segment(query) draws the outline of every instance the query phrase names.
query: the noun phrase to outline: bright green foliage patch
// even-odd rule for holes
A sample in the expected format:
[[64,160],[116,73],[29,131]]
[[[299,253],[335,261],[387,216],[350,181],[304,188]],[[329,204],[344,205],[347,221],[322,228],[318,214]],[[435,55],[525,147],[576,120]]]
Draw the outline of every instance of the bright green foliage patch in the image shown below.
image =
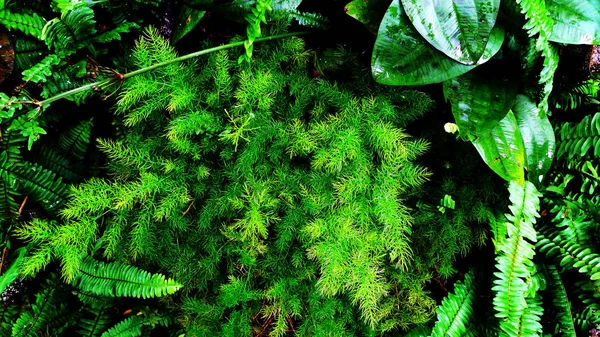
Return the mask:
[[[251,328],[250,316],[260,312],[273,319],[273,336],[284,334],[291,322],[308,335],[318,334],[328,324],[341,334],[371,328],[384,330],[429,320],[434,303],[422,289],[425,274],[410,281],[402,272],[413,269],[410,238],[413,220],[401,198],[426,181],[428,173],[414,161],[429,146],[426,142],[407,136],[398,120],[401,108],[417,115],[428,109],[427,96],[411,91],[363,94],[356,89],[369,83],[334,84],[308,78],[304,69],[308,58],[302,41],[294,37],[272,47],[262,47],[251,64],[237,65],[227,52],[215,53],[205,65],[173,64],[130,79],[123,86],[117,110],[124,118],[125,133],[115,141],[100,140],[100,147],[109,157],[114,180],[94,179],[74,189],[67,207],[62,212],[67,222],[59,226],[43,221],[33,222],[20,232],[61,258],[64,277],[99,294],[145,295],[146,291],[118,283],[129,273],[116,267],[110,270],[118,284],[88,280],[88,274],[104,273],[76,257],[89,252],[98,234],[98,245],[105,256],[151,264],[167,271],[179,281],[195,306],[206,308],[184,310],[189,334],[220,331],[225,335],[236,335]],[[176,57],[174,50],[151,29],[138,43],[132,57],[140,67]],[[149,293],[160,295],[171,292],[154,290]],[[30,261],[38,261],[35,251]]]

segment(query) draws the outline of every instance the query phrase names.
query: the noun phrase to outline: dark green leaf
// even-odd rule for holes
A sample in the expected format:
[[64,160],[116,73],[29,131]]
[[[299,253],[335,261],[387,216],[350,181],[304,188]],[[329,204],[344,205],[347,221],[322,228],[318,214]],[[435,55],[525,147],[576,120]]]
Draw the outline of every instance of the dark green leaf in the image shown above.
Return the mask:
[[[199,8],[205,7],[213,3],[211,0],[197,0],[195,1],[190,1],[183,4],[179,12],[175,28],[173,34],[173,43],[176,43],[178,41],[195,28],[207,11]],[[186,3],[190,3],[189,7]]]
[[12,262],[10,266],[0,277],[0,294],[4,292],[12,283],[12,282],[16,280],[19,275],[19,268],[25,257],[27,251],[25,247],[22,247],[15,250],[13,254],[17,254],[16,258]]
[[481,135],[488,134],[508,112],[512,106],[517,92],[517,86],[512,81],[491,78],[486,74],[475,70],[454,79],[444,82],[444,94],[446,99],[450,101],[453,114],[460,132],[461,136],[472,141],[476,139]]
[[535,103],[528,97],[524,95],[518,95],[513,110],[524,142],[526,157],[526,167],[530,181],[539,181],[549,168],[554,157],[555,137],[553,129],[546,115],[541,114]]
[[[427,43],[414,28],[400,6],[399,0],[395,0],[388,9],[380,26],[373,53],[372,66],[372,73],[377,82],[390,85],[422,85],[442,82],[461,75],[473,69],[477,65],[465,65],[453,60]],[[492,31],[488,44],[484,53],[478,64],[484,63],[497,53],[504,41],[504,30],[497,25]]]
[[472,143],[475,147],[488,166],[501,177],[508,181],[514,180],[520,183],[524,182],[525,149],[520,131],[515,116],[510,110],[505,117],[487,134],[482,136]]
[[354,0],[347,4],[344,10],[349,15],[365,25],[368,30],[374,34],[377,34],[378,28],[381,21],[390,2],[389,0]]
[[476,64],[483,55],[498,14],[500,6],[500,0],[449,0],[427,1],[402,0],[402,4],[406,13],[414,26],[421,36],[437,49],[453,59],[467,65]]
[[600,44],[600,0],[580,0],[576,1],[568,0],[548,0],[546,3],[547,9],[555,22],[549,40],[556,42],[572,44]]

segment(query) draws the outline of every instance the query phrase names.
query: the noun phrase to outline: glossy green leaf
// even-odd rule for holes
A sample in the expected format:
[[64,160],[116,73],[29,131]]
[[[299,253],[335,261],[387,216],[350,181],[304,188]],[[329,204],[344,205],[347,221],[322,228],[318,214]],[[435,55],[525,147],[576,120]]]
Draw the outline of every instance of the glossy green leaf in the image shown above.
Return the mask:
[[505,117],[487,134],[482,136],[472,143],[475,147],[488,166],[501,177],[508,181],[514,180],[520,183],[524,183],[525,149],[523,139],[514,114],[510,110]]
[[25,259],[26,251],[26,247],[20,247],[12,254],[17,255],[11,263],[7,270],[0,276],[0,293],[2,293],[18,278],[19,274],[19,269],[22,263]]
[[[381,23],[373,52],[372,65],[372,73],[377,82],[389,85],[422,85],[442,82],[466,73],[476,67],[477,65],[465,65],[450,58],[427,43],[415,29],[402,9],[398,0],[394,0],[388,9]],[[496,26],[492,31],[488,44],[478,64],[482,64],[487,61],[498,52],[504,40],[504,31],[500,26]]]
[[554,21],[554,25],[549,40],[556,42],[572,44],[600,44],[600,0],[547,0],[546,7]]
[[413,25],[423,38],[436,48],[451,58],[464,64],[471,65],[476,64],[483,55],[492,30],[495,25],[500,6],[500,0],[440,0],[428,1],[402,0],[403,7]]
[[389,0],[354,0],[345,6],[344,10],[346,14],[354,18],[365,25],[368,30],[374,34],[377,34],[378,28],[381,21],[390,2]]
[[489,74],[476,70],[445,82],[444,83],[444,95],[446,99],[450,101],[453,114],[461,136],[472,141],[483,135],[488,134],[506,115],[512,106],[517,93],[517,85],[511,81],[493,78]]
[[555,137],[553,129],[546,115],[540,112],[535,102],[525,95],[518,95],[512,110],[514,113],[524,142],[526,157],[525,169],[526,167],[530,181],[540,181],[551,165],[554,156],[555,142]]
[[205,7],[212,4],[212,0],[198,0],[186,2],[182,5],[179,11],[176,24],[173,33],[173,43],[175,43],[186,35],[193,30],[204,16],[206,12],[206,10],[201,9]]

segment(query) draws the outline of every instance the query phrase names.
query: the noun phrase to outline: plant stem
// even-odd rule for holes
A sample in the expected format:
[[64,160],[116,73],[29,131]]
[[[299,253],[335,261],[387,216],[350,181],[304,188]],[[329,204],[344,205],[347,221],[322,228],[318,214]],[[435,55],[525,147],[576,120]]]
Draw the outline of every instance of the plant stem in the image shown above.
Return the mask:
[[[226,49],[242,46],[244,45],[244,41],[240,41],[202,50],[188,54],[163,62],[159,63],[143,68],[124,74],[122,80],[171,64],[214,52]],[[109,79],[84,85],[56,95],[47,99],[37,102],[38,106],[42,107],[56,101],[84,91],[92,89],[96,87],[101,87],[110,84],[116,80],[114,78]],[[256,42],[260,42],[274,40],[288,37],[305,35],[311,32],[307,31],[301,31],[299,32],[294,32],[258,38],[253,41]]]

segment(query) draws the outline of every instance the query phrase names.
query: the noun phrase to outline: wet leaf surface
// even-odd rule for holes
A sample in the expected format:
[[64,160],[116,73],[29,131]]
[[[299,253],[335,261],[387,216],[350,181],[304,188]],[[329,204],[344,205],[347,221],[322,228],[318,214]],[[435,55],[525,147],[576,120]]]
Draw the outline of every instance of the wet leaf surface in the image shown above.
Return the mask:
[[403,8],[414,26],[424,39],[437,49],[453,59],[467,65],[476,64],[483,55],[497,18],[500,6],[500,0],[438,0],[428,1],[402,0]]
[[372,64],[372,73],[377,82],[390,85],[422,85],[442,82],[461,75],[473,69],[478,65],[486,62],[498,52],[504,40],[504,29],[497,25],[493,30],[483,55],[476,65],[465,65],[450,58],[427,43],[415,29],[402,9],[399,0],[394,0],[388,9],[380,26],[373,53]]

